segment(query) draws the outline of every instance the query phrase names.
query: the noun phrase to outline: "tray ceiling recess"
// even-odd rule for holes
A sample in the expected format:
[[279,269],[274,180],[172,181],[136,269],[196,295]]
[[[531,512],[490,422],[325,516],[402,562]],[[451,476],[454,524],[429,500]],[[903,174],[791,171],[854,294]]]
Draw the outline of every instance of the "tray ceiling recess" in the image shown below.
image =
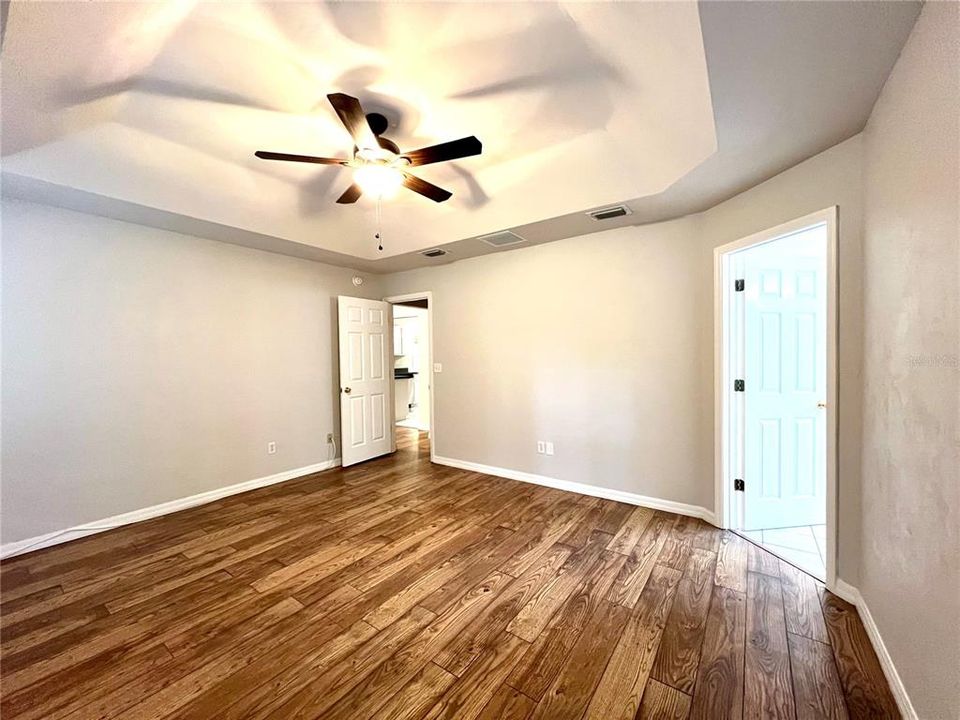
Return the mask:
[[[203,2],[133,3],[42,3],[16,0],[8,5],[3,37],[3,193],[181,232],[383,273],[429,263],[420,251],[443,247],[444,262],[503,249],[479,238],[508,229],[526,240],[520,247],[629,224],[650,222],[699,211],[859,132],[919,12],[920,3],[830,2],[511,3],[495,13],[482,3]],[[353,148],[354,139],[329,105],[328,93],[354,97],[397,148],[427,148],[458,138],[481,137],[483,154],[423,167],[423,180],[453,195],[443,203],[427,202],[418,192],[402,192],[381,207],[390,246],[381,254],[371,242],[378,203],[361,193],[352,204],[337,203],[346,181],[342,166],[259,160],[256,150],[323,155]],[[633,214],[597,222],[584,213],[623,204]]]

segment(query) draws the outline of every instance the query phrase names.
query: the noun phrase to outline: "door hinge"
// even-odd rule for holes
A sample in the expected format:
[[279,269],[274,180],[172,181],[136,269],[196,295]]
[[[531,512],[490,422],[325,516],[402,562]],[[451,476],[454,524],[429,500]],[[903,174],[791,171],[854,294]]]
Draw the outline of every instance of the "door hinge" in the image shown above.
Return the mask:
[[736,379],[734,382],[734,392],[745,392],[745,381],[742,379]]
[[745,290],[745,279],[735,279],[735,292],[741,292]]
[[745,491],[745,484],[743,479],[734,479],[734,491]]

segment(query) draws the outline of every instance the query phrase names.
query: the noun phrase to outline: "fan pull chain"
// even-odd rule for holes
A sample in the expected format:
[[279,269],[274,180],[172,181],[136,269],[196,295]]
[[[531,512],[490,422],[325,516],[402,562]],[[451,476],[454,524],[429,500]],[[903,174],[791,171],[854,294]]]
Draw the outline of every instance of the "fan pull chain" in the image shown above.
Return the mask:
[[377,230],[375,237],[378,241],[378,251],[383,251],[382,234],[381,207],[381,202],[382,198],[378,194],[376,204],[376,214]]

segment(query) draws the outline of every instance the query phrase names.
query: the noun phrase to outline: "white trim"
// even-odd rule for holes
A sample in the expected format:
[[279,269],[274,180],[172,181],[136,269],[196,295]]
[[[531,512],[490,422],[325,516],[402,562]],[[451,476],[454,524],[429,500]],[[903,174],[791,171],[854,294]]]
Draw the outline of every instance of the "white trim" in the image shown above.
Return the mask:
[[830,591],[834,594],[846,601],[854,605],[859,605],[862,601],[862,597],[857,589],[842,579],[838,578],[834,588]]
[[826,538],[826,586],[832,590],[836,584],[838,470],[838,371],[837,358],[838,334],[838,207],[832,206],[721,246],[714,249],[714,309],[715,421],[715,514],[718,526],[726,529],[730,527],[732,515],[728,489],[732,487],[727,465],[727,430],[724,418],[729,399],[727,356],[723,332],[727,310],[724,289],[728,284],[726,277],[726,264],[730,254],[748,247],[771,241],[822,223],[827,229],[827,338],[826,361],[827,365],[826,452],[827,457]]
[[536,474],[450,458],[437,456],[431,460],[439,464],[461,469],[553,488],[559,490],[621,502],[703,519],[714,525],[714,514],[708,508],[591,485],[558,479]]
[[97,521],[76,526],[18,541],[7,543],[0,546],[0,558],[6,558],[70,541],[115,528],[183,510],[192,507],[212,502],[226,497],[323,471],[340,465],[340,457],[335,459],[231,485],[110,517]]
[[[438,462],[435,449],[437,445],[436,439],[437,435],[436,396],[437,391],[433,369],[435,360],[434,347],[434,301],[432,291],[422,291],[386,297],[382,298],[386,303],[395,304],[416,300],[427,300],[427,313],[429,344],[429,366],[430,410],[429,427],[427,431],[430,439],[430,456],[431,462]],[[393,450],[396,450],[396,429],[395,416],[392,423],[393,431]],[[390,341],[392,347],[392,319],[391,322],[391,336]]]
[[901,713],[905,720],[918,720],[918,715],[909,697],[907,691],[881,636],[880,631],[859,589],[838,578],[833,593],[840,597],[856,607],[861,621],[867,633]]

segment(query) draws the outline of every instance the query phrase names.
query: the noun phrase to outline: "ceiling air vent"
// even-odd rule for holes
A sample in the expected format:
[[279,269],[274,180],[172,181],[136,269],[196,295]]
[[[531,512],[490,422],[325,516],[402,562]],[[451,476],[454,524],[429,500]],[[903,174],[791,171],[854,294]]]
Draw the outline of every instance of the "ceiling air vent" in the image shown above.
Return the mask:
[[632,214],[630,209],[624,205],[618,205],[588,212],[587,214],[593,219],[598,221],[607,220]]
[[496,247],[503,247],[525,242],[525,239],[509,231],[499,232],[479,237],[479,239],[491,246]]
[[440,248],[433,248],[421,252],[422,255],[429,258],[434,258],[443,256],[447,254],[447,252]]

